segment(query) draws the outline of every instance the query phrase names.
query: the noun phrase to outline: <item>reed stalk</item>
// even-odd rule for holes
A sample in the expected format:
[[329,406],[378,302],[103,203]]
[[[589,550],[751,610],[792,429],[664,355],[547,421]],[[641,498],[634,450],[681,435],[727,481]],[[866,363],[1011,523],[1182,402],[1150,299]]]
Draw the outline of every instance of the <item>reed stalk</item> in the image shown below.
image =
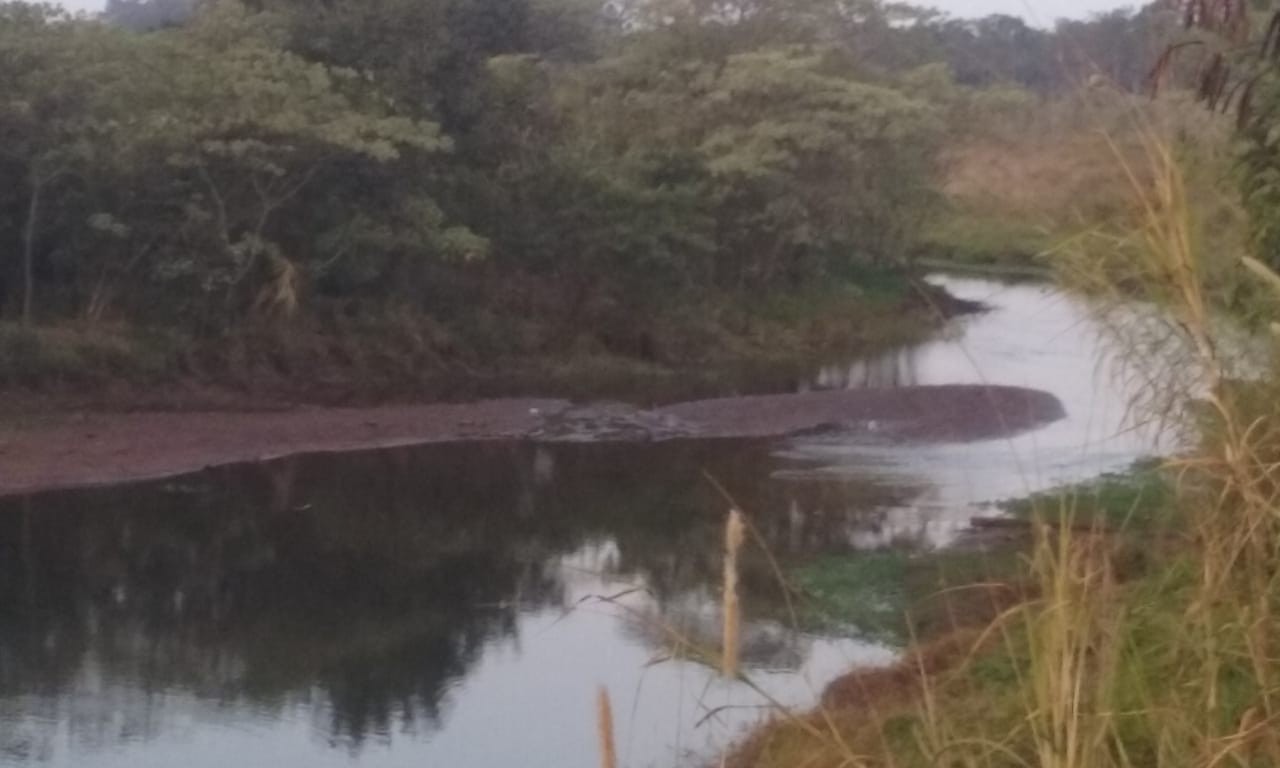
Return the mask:
[[597,726],[602,768],[617,768],[617,760],[614,736],[614,728],[611,701],[608,690],[604,685],[599,687],[597,699]]
[[741,615],[738,588],[738,558],[745,539],[745,523],[739,510],[731,509],[726,525],[724,572],[722,665],[722,675],[727,678],[734,678],[738,676],[740,664],[739,651]]

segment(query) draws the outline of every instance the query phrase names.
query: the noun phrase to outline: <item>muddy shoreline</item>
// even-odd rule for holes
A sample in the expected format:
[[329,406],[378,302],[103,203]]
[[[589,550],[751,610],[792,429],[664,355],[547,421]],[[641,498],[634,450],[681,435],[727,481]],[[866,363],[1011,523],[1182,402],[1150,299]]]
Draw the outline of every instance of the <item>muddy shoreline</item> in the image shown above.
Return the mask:
[[1015,434],[1063,417],[1062,403],[1047,393],[1014,387],[938,386],[754,396],[697,401],[649,410],[617,403],[579,405],[554,399],[502,399],[470,403],[362,408],[302,408],[272,412],[189,412],[83,413],[55,421],[0,431],[0,495],[17,495],[59,489],[99,486],[178,475],[227,464],[267,460],[291,455],[363,450],[420,444],[488,440],[521,440],[590,442],[782,437],[803,432],[832,431],[878,440],[970,441]]

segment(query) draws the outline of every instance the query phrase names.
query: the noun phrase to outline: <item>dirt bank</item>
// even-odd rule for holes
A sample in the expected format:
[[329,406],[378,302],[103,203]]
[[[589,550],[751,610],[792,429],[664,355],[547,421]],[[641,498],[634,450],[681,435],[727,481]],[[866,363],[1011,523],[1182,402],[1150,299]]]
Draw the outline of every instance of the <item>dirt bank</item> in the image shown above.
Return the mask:
[[508,399],[469,403],[348,409],[304,408],[272,412],[90,413],[0,431],[0,494],[9,495],[59,488],[99,485],[180,474],[212,466],[303,453],[345,451],[421,443],[472,440],[527,439],[555,441],[645,440],[781,436],[811,430],[839,430],[881,439],[971,440],[1023,431],[1063,416],[1062,404],[1046,393],[1003,387],[946,386],[728,398],[687,403],[647,411],[620,404],[574,405],[564,400]]

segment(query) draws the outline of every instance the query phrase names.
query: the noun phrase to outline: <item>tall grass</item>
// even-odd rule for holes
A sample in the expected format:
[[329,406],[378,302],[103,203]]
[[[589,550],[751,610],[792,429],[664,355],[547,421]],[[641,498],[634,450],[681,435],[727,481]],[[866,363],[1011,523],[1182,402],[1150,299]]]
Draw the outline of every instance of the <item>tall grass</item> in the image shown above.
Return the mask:
[[[1222,258],[1205,239],[1182,167],[1170,145],[1151,132],[1145,142],[1147,168],[1141,173],[1126,165],[1139,213],[1135,234],[1110,252],[1125,258],[1132,279],[1125,281],[1126,293],[1156,304],[1171,320],[1172,338],[1187,354],[1178,357],[1134,355],[1134,364],[1154,366],[1146,380],[1164,377],[1185,385],[1165,389],[1174,399],[1149,401],[1147,408],[1195,415],[1200,438],[1196,450],[1172,463],[1181,476],[1181,494],[1190,526],[1188,544],[1180,554],[1196,575],[1189,589],[1177,594],[1183,630],[1161,648],[1168,657],[1160,668],[1171,679],[1147,702],[1154,721],[1146,730],[1161,764],[1252,764],[1256,756],[1280,761],[1275,738],[1257,738],[1277,723],[1276,675],[1280,668],[1280,628],[1274,611],[1280,591],[1280,510],[1276,473],[1280,465],[1280,411],[1276,410],[1277,373],[1268,361],[1241,359],[1258,353],[1223,339],[1215,295],[1222,280]],[[1110,263],[1088,255],[1075,274],[1096,292],[1116,288]],[[1235,273],[1251,271],[1272,291],[1280,280],[1263,265],[1236,254]],[[1252,369],[1254,380],[1240,380],[1240,371]],[[1130,657],[1132,664],[1151,664],[1152,659]]]
[[[1061,255],[1064,278],[1098,299],[1100,314],[1120,305],[1151,309],[1114,325],[1116,348],[1142,387],[1132,405],[1134,422],[1184,427],[1194,437],[1187,452],[1166,461],[1164,470],[1173,476],[1176,531],[1108,527],[1107,521],[1133,519],[1133,513],[1084,517],[1076,499],[1036,497],[1020,605],[1003,610],[985,630],[957,631],[940,642],[915,649],[897,668],[866,673],[847,686],[854,695],[825,697],[826,706],[805,716],[787,712],[724,764],[765,768],[847,768],[851,766],[1003,768],[1196,768],[1280,766],[1280,370],[1268,351],[1224,331],[1224,297],[1252,296],[1262,308],[1280,307],[1280,275],[1240,251],[1226,252],[1204,220],[1202,189],[1189,189],[1186,165],[1158,131],[1143,126],[1137,151],[1116,149],[1117,166],[1129,185],[1133,214],[1121,227],[1080,238]],[[726,525],[722,674],[751,683],[736,665],[739,606],[736,567],[744,536],[744,519],[735,511]],[[1280,325],[1261,323],[1275,347]]]
[[[1276,738],[1280,632],[1275,609],[1280,590],[1280,485],[1280,416],[1274,370],[1255,381],[1241,382],[1235,373],[1259,362],[1233,359],[1243,352],[1222,341],[1213,280],[1222,272],[1205,246],[1181,167],[1170,145],[1150,131],[1144,135],[1145,167],[1133,167],[1119,151],[1117,157],[1129,180],[1137,214],[1130,234],[1098,241],[1090,239],[1069,266],[1072,278],[1095,294],[1156,305],[1168,332],[1153,349],[1149,328],[1118,326],[1123,354],[1160,396],[1139,398],[1137,418],[1163,422],[1194,414],[1199,436],[1195,451],[1171,461],[1189,529],[1179,547],[1156,556],[1136,582],[1121,585],[1115,577],[1116,538],[1081,532],[1072,523],[1072,504],[1036,511],[1043,524],[1056,514],[1057,525],[1040,525],[1029,568],[1038,596],[1000,626],[1022,708],[1021,722],[984,723],[983,749],[967,751],[985,764],[1018,764],[1052,768],[1108,768],[1112,766],[1280,765]],[[1255,261],[1248,266],[1272,285],[1280,281]],[[932,723],[929,732],[960,733],[965,729]],[[955,717],[955,711],[934,710],[929,718]]]
[[1116,531],[1078,525],[1075,499],[1036,500],[1033,542],[1026,561],[1027,601],[1001,614],[987,630],[971,640],[956,665],[925,664],[927,649],[913,655],[915,686],[867,705],[820,711],[809,722],[830,724],[820,736],[785,724],[759,737],[741,754],[739,764],[769,767],[866,765],[1049,768],[1206,768],[1280,765],[1280,372],[1256,345],[1233,343],[1224,331],[1223,295],[1240,297],[1239,280],[1250,280],[1263,306],[1280,306],[1280,277],[1260,262],[1215,247],[1200,204],[1203,190],[1188,188],[1186,166],[1155,128],[1141,127],[1140,153],[1115,151],[1117,163],[1128,184],[1134,214],[1110,233],[1097,232],[1076,241],[1063,257],[1064,277],[1099,299],[1100,312],[1121,304],[1150,307],[1150,315],[1115,325],[1117,348],[1144,389],[1133,402],[1134,421],[1192,427],[1192,449],[1166,462],[1176,481],[1177,520],[1185,527],[1169,538],[1141,529]]
[[[1005,615],[990,630],[1003,639],[996,657],[983,660],[1009,673],[1003,683],[984,684],[977,664],[946,679],[921,675],[926,692],[913,721],[919,745],[911,750],[894,743],[881,754],[883,764],[1015,765],[1042,768],[1123,768],[1146,766],[1280,765],[1277,676],[1280,672],[1280,627],[1275,614],[1280,590],[1280,416],[1276,373],[1259,360],[1240,360],[1251,348],[1225,342],[1217,299],[1223,256],[1208,249],[1175,150],[1154,131],[1145,131],[1140,167],[1117,150],[1117,161],[1129,181],[1136,214],[1126,233],[1083,238],[1065,265],[1070,279],[1096,296],[1154,307],[1163,334],[1142,319],[1116,326],[1118,349],[1147,388],[1134,402],[1135,420],[1165,424],[1193,418],[1197,436],[1194,449],[1168,463],[1178,479],[1176,500],[1188,527],[1172,547],[1157,547],[1151,537],[1135,541],[1147,554],[1145,569],[1118,578],[1117,555],[1143,533],[1080,531],[1072,499],[1037,506],[1035,542],[1028,560],[1031,589],[1037,597]],[[1247,268],[1273,289],[1280,279],[1252,260]],[[1264,375],[1242,382],[1238,372],[1248,368]]]

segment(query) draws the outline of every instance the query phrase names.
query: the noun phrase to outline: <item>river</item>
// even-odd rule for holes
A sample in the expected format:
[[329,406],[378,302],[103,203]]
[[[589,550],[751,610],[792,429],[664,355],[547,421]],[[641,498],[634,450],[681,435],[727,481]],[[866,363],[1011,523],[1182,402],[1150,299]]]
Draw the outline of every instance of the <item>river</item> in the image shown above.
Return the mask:
[[[986,503],[1120,468],[1161,448],[1148,434],[1124,429],[1127,397],[1084,301],[1043,285],[936,276],[932,279],[961,297],[987,302],[992,311],[956,320],[941,338],[874,358],[824,366],[798,389],[957,383],[1018,384],[1055,393],[1067,418],[1012,438],[960,444],[907,442],[826,433],[784,440],[685,440],[631,444],[464,443],[279,460],[265,465],[226,467],[163,482],[0,501],[0,766],[171,768],[386,766],[582,768],[598,765],[594,703],[600,685],[612,694],[621,763],[629,768],[699,765],[712,759],[769,711],[765,700],[749,686],[721,680],[671,638],[712,646],[717,640],[721,529],[727,505],[708,477],[734,494],[778,559],[787,564],[822,555],[897,549],[923,557],[955,543]],[[796,626],[767,559],[755,551],[744,567],[745,665],[754,683],[783,705],[810,707],[825,684],[854,665],[884,665],[897,658],[901,643],[855,626]]]

